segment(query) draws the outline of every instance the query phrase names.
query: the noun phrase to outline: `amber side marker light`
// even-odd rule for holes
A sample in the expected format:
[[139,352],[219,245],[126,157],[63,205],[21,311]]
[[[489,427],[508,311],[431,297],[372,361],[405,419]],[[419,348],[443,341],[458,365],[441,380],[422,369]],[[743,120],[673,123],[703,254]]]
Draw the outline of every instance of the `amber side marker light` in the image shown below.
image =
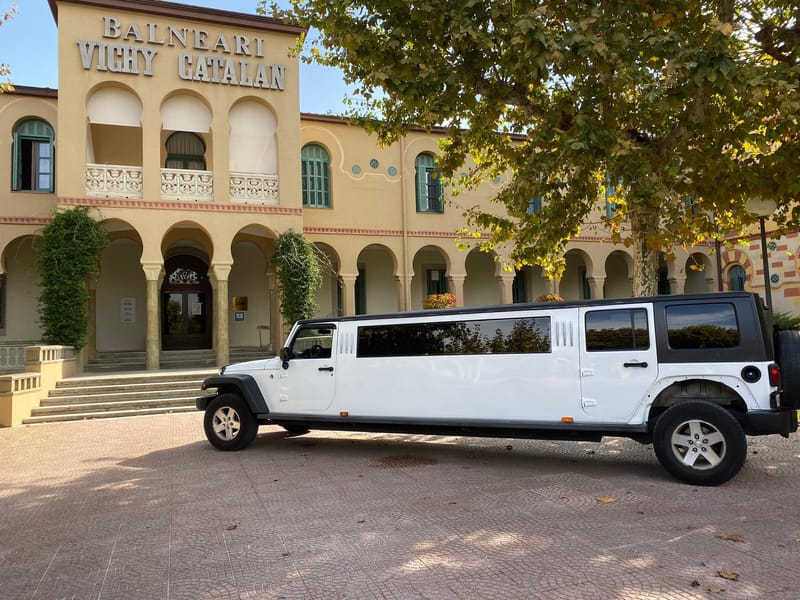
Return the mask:
[[562,417],[561,420],[562,423],[573,423],[574,421],[573,417]]
[[339,413],[340,417],[349,417],[349,412],[347,411],[342,411]]

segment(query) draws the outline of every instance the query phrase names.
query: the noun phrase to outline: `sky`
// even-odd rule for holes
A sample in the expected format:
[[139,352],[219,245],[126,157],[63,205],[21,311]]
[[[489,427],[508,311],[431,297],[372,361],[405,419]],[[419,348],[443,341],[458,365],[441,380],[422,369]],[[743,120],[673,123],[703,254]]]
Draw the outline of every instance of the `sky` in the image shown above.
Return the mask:
[[[16,0],[18,13],[0,27],[0,62],[11,66],[11,80],[13,84],[39,87],[58,88],[57,59],[57,30],[47,0]],[[300,85],[301,111],[308,113],[341,115],[344,111],[342,100],[348,91],[339,70],[315,65],[301,64]],[[213,8],[255,15],[258,0],[192,0],[191,5]],[[0,0],[0,12],[6,12],[13,3],[8,0]],[[281,6],[288,6],[288,1],[280,1]]]

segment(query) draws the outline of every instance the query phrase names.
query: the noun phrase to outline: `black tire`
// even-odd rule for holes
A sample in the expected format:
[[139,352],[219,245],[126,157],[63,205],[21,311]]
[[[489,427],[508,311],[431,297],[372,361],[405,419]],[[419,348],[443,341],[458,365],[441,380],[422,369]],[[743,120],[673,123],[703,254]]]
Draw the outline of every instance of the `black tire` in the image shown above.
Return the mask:
[[254,441],[258,430],[258,423],[243,398],[236,394],[230,393],[223,393],[210,402],[205,412],[204,421],[204,427],[206,435],[210,443],[219,450],[230,451],[237,451],[244,448]]
[[781,330],[775,334],[776,358],[781,370],[781,406],[800,408],[800,331],[792,330]]
[[658,417],[653,433],[653,440],[656,456],[663,467],[676,478],[690,484],[706,486],[715,486],[726,482],[735,476],[743,466],[747,453],[747,442],[742,427],[735,417],[725,408],[707,401],[686,401],[673,406]]

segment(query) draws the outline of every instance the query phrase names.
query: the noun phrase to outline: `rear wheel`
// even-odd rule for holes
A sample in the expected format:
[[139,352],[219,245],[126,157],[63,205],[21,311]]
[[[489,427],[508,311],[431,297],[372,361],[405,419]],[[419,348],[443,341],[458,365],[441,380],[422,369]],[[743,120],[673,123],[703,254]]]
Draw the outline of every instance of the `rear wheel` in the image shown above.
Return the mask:
[[203,422],[206,435],[211,444],[220,450],[233,451],[241,450],[253,442],[257,434],[258,428],[258,423],[243,398],[236,394],[226,393],[220,395],[208,404]]
[[747,444],[742,427],[730,412],[721,406],[705,401],[687,401],[672,406],[659,417],[654,428],[653,439],[656,456],[664,468],[678,479],[691,484],[709,486],[719,485],[733,478],[741,469],[746,458]]

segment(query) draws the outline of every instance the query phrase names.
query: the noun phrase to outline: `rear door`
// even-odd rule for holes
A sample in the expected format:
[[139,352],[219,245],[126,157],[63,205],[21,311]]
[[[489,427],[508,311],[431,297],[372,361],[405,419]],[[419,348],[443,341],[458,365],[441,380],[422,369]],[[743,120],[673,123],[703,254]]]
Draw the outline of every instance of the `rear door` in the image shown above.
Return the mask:
[[279,371],[279,405],[275,410],[281,412],[298,412],[321,411],[327,409],[332,403],[336,387],[336,375],[335,368],[336,360],[335,345],[336,329],[334,324],[310,324],[299,327],[289,344],[290,356],[288,367]]
[[581,330],[580,365],[582,421],[597,422],[627,422],[633,414],[658,376],[658,367],[652,306],[648,304],[585,308],[580,309]]

